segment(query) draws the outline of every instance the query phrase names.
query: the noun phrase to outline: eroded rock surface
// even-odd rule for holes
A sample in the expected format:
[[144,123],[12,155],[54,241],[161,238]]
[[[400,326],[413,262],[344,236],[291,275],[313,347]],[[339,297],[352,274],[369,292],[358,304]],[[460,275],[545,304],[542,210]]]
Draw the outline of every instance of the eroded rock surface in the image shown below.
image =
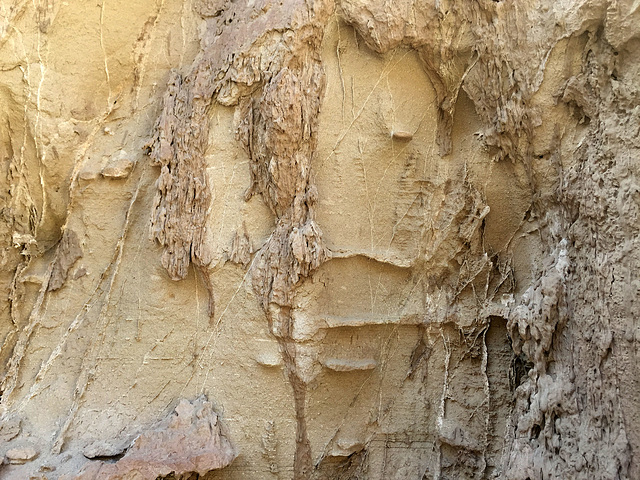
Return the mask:
[[[223,431],[212,405],[206,398],[202,397],[193,402],[182,399],[176,407],[174,412],[166,419],[139,435],[125,452],[113,456],[117,458],[113,463],[98,460],[90,463],[74,478],[78,480],[112,480],[124,478],[135,478],[154,479],[171,474],[179,478],[195,474],[203,475],[211,471],[223,468],[229,465],[237,455],[234,447]],[[84,452],[85,456],[96,459],[100,457],[99,452],[89,450],[91,453]]]
[[483,479],[631,479],[640,477],[640,390],[638,366],[640,89],[640,7],[631,0],[438,1],[392,0],[193,0],[70,2],[12,0],[0,6],[0,450],[0,478],[106,478]]

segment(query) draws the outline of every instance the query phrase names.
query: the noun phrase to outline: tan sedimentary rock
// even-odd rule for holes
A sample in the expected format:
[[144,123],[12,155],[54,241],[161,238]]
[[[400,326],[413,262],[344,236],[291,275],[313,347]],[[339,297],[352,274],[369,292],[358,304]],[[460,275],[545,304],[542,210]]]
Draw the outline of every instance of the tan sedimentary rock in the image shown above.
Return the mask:
[[66,230],[61,239],[57,252],[57,256],[49,279],[48,288],[49,291],[56,290],[62,287],[67,278],[69,270],[78,259],[82,257],[82,251],[78,237],[73,230]]
[[0,6],[0,450],[0,478],[106,478],[483,479],[631,479],[640,477],[640,388],[638,370],[640,84],[640,7],[631,0],[494,1],[340,0],[184,0],[74,2],[12,0]]
[[97,461],[92,462],[74,478],[78,480],[87,480],[136,478],[153,479],[171,474],[179,477],[184,475],[197,474],[203,475],[211,471],[223,468],[229,465],[238,454],[222,430],[212,406],[206,398],[202,397],[192,402],[181,400],[177,405],[174,413],[138,436],[127,450],[116,457],[122,457],[111,463],[98,460],[100,456],[93,456]]
[[5,457],[7,463],[17,465],[23,464],[34,459],[38,453],[34,448],[30,447],[24,447],[22,448],[12,448],[6,452]]

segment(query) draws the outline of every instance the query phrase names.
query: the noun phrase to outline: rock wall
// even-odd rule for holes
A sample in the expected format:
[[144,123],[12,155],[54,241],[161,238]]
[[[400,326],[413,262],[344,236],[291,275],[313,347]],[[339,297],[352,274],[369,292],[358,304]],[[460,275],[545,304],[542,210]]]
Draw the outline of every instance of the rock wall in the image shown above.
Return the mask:
[[640,6],[633,0],[433,1],[397,0],[182,0],[76,2],[11,0],[0,5],[0,446],[2,479],[241,479],[631,479],[640,477],[639,325],[640,135]]

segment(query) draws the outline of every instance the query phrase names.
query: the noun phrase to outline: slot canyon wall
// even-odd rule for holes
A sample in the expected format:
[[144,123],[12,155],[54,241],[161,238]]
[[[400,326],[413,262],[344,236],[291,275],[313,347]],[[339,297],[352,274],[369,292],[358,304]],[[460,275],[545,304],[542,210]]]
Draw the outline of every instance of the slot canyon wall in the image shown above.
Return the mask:
[[640,3],[636,0],[191,0],[3,1],[0,5],[0,427],[0,479],[372,479],[640,479],[640,304]]

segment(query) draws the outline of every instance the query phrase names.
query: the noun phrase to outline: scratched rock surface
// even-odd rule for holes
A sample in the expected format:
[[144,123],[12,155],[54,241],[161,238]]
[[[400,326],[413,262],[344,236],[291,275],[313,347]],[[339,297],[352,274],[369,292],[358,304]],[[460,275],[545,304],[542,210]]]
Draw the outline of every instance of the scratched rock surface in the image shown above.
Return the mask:
[[7,0],[0,9],[0,479],[142,478],[189,479],[640,479],[640,309],[640,6],[633,0],[480,0],[473,2],[398,0],[104,0],[89,2]]

